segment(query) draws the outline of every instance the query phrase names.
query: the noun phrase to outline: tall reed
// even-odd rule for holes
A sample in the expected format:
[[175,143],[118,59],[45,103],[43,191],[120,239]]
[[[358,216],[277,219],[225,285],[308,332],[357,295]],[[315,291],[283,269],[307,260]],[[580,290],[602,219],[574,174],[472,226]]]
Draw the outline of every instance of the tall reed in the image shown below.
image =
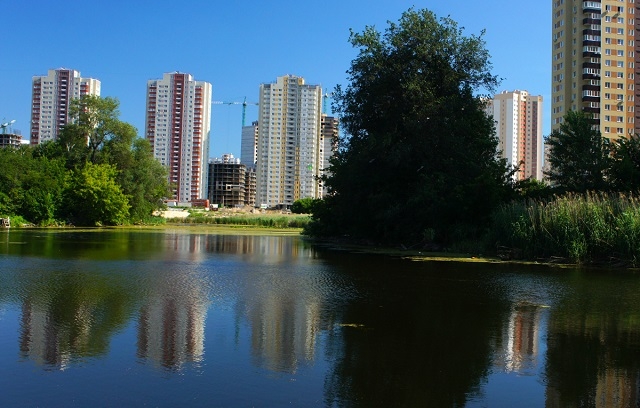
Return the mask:
[[638,197],[631,195],[590,193],[583,195],[572,194],[547,201],[529,200],[509,203],[502,206],[494,213],[489,233],[490,242],[495,245],[515,249],[528,259],[559,257],[578,263],[611,262],[627,262],[637,267],[640,262],[640,202]]

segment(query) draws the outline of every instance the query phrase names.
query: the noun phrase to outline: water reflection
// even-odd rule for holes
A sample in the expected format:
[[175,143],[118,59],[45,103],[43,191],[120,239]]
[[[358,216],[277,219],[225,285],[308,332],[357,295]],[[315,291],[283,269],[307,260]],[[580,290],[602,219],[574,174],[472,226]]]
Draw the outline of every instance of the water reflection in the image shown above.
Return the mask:
[[137,357],[149,360],[166,368],[179,369],[186,363],[201,362],[204,356],[205,321],[208,308],[208,294],[205,290],[206,286],[202,284],[203,277],[192,274],[158,271],[158,276],[154,279],[147,295],[142,302],[138,312],[137,345]]
[[[640,277],[629,274],[490,265],[410,262],[386,257],[328,251],[304,244],[299,237],[197,234],[169,230],[163,233],[131,231],[62,233],[22,232],[0,237],[0,311],[15,307],[17,334],[0,329],[0,342],[15,346],[0,348],[0,355],[10,362],[10,352],[18,358],[11,370],[28,360],[51,372],[95,366],[98,359],[117,366],[109,381],[118,385],[121,366],[135,362],[151,371],[196,381],[194,372],[203,379],[199,389],[213,388],[222,405],[231,405],[243,386],[282,405],[290,397],[292,380],[316,379],[314,383],[295,391],[327,406],[356,407],[421,406],[488,406],[605,407],[640,406]],[[120,336],[122,361],[111,358],[115,336]],[[11,376],[0,376],[0,389],[13,387]],[[0,316],[0,328],[6,327],[6,313]],[[31,386],[45,389],[47,384],[34,382]],[[149,405],[163,405],[159,399]]]
[[50,369],[65,369],[70,362],[86,357],[104,354],[109,348],[109,337],[127,323],[129,311],[133,305],[133,301],[124,287],[117,283],[89,273],[72,272],[64,274],[35,274],[23,284],[26,290],[25,296],[22,300],[19,343],[21,356],[32,360]]
[[507,372],[512,372],[518,374],[530,374],[535,370],[539,363],[540,344],[542,340],[542,328],[543,312],[547,309],[543,306],[520,301],[512,306],[508,318],[504,324],[502,336],[497,338],[496,349],[496,358],[493,363],[496,368],[500,368]]

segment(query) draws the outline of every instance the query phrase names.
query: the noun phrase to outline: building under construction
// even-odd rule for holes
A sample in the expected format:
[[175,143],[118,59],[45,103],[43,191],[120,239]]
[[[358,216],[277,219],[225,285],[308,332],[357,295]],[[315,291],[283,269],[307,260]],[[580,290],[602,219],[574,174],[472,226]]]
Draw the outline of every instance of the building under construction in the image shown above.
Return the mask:
[[230,154],[226,154],[220,159],[215,159],[209,163],[209,199],[211,204],[221,207],[235,207],[254,206],[256,193],[256,179],[255,170],[251,169],[247,169],[245,165],[240,163],[240,159],[235,158]]
[[18,134],[10,133],[0,133],[0,148],[11,147],[17,148],[21,146],[22,142],[22,136]]

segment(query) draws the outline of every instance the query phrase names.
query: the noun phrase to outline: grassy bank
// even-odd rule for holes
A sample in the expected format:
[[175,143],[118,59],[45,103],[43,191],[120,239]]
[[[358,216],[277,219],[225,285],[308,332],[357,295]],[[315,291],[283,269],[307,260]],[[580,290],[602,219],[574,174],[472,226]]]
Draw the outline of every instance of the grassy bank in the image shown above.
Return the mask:
[[214,212],[193,212],[185,218],[168,218],[166,223],[179,224],[197,224],[220,225],[227,225],[246,226],[270,228],[287,228],[302,229],[309,221],[309,215],[283,214],[246,214],[246,213],[231,215],[219,215]]
[[626,265],[636,267],[640,266],[640,200],[637,196],[624,195],[588,194],[559,197],[549,201],[537,201],[515,202],[500,207],[493,217],[489,235],[489,242],[496,245],[498,252],[507,253],[511,257],[516,258],[549,260],[555,258],[579,264],[599,264]]

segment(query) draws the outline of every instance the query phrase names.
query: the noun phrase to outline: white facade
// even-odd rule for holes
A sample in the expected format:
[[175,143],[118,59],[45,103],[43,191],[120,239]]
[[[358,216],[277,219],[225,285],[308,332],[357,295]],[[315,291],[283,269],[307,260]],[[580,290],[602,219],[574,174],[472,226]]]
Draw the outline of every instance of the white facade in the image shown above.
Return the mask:
[[101,81],[90,78],[82,78],[79,71],[62,68],[49,70],[47,76],[34,76],[32,80],[32,95],[30,141],[33,146],[46,141],[55,140],[63,126],[69,122],[69,108],[71,100],[79,98],[84,95],[100,95]]
[[511,92],[505,91],[494,96],[487,105],[487,113],[495,118],[496,130],[499,141],[498,149],[507,160],[509,164],[519,166],[520,171],[515,175],[516,179],[533,178],[539,180],[543,180],[543,148],[542,125],[542,97],[530,95],[527,91],[516,90]]
[[195,199],[203,199],[207,197],[209,144],[211,121],[211,109],[212,87],[210,83],[194,80],[191,75],[177,72],[164,74],[162,80],[149,80],[147,86],[146,137],[152,144],[154,157],[169,169],[169,181],[174,188],[172,198],[179,202],[188,202]]
[[321,139],[321,112],[322,94],[321,87],[316,85],[306,85],[303,78],[289,75],[277,78],[276,83],[260,85],[258,129],[257,164],[257,190],[256,205],[264,205],[268,207],[289,206],[296,200],[309,197],[320,198],[322,193],[317,179],[324,161]]

